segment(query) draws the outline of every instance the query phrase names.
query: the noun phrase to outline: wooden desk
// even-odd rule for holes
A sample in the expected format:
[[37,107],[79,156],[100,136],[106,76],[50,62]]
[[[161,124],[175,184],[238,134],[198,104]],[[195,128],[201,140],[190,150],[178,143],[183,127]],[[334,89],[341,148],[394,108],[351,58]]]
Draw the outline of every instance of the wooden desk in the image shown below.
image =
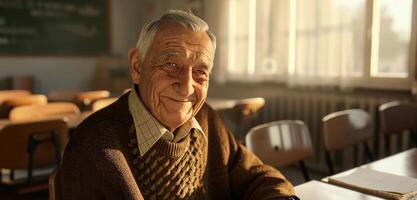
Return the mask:
[[338,200],[342,199],[357,200],[377,200],[382,198],[380,198],[368,195],[347,189],[318,181],[313,180],[295,187],[295,192],[298,197],[303,200]]
[[[70,114],[66,115],[58,116],[51,117],[51,119],[56,118],[64,118],[64,119],[67,123],[69,128],[72,129],[76,128],[80,123],[90,115],[93,113],[90,111],[84,111],[86,112],[82,112],[79,114]],[[1,119],[0,122],[0,130],[5,126],[8,124],[13,123],[15,123],[7,119]],[[18,123],[17,121],[16,123]]]

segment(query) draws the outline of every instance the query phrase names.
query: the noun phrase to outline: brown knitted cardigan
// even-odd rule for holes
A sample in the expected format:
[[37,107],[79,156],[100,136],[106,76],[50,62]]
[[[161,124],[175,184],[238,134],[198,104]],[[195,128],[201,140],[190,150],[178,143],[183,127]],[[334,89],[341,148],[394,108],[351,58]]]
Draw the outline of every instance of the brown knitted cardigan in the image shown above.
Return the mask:
[[[129,134],[133,121],[128,109],[128,94],[125,94],[113,104],[93,114],[80,125],[72,136],[65,150],[61,173],[62,178],[61,182],[63,199],[144,199],[131,169],[135,167],[132,162],[133,158],[128,146],[131,138]],[[206,179],[204,183],[209,199],[273,199],[294,195],[293,187],[278,171],[269,166],[262,164],[258,158],[244,147],[238,144],[226,128],[217,113],[207,105],[204,105],[196,117],[208,139],[207,164],[205,172]]]

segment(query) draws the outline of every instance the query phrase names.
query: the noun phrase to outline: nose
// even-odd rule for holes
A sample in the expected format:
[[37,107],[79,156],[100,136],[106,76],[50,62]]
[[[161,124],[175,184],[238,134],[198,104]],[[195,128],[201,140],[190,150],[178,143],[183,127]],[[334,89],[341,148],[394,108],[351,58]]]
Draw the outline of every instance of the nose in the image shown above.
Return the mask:
[[179,95],[180,93],[183,97],[187,97],[193,94],[194,92],[194,83],[193,76],[191,68],[184,68],[181,72],[179,76],[178,89]]

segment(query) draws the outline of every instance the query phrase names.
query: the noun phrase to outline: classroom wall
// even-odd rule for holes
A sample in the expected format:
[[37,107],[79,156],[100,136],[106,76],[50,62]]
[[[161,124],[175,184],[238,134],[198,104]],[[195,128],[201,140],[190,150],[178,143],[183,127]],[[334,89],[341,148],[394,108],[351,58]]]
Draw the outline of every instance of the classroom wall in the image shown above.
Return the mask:
[[[4,83],[6,78],[12,76],[22,76],[33,75],[35,82],[34,92],[38,93],[46,93],[52,90],[63,89],[77,89],[84,90],[95,89],[93,83],[96,71],[97,63],[100,58],[108,56],[127,57],[127,52],[129,48],[133,47],[136,41],[137,33],[143,20],[143,5],[141,1],[131,0],[109,0],[110,6],[111,46],[111,53],[108,55],[104,55],[92,57],[76,57],[72,56],[64,57],[39,56],[35,57],[31,56],[22,56],[8,57],[0,56],[0,83]],[[0,88],[5,88],[3,84]]]

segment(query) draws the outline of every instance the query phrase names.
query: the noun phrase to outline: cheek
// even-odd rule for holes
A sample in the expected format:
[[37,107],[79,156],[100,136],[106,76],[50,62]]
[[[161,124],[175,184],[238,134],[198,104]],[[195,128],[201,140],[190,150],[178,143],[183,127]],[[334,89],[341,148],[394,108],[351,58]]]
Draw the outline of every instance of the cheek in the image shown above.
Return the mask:
[[159,72],[157,71],[153,71],[155,72],[146,75],[142,74],[143,75],[139,85],[140,90],[143,94],[142,93],[143,100],[147,101],[147,105],[149,106],[151,110],[156,111],[160,105],[160,101],[159,97],[166,87],[166,82]]
[[199,108],[203,104],[205,100],[207,95],[208,86],[207,84],[199,86],[195,89],[195,93],[197,98],[197,101],[195,107]]
[[157,105],[160,99],[158,98],[165,93],[169,93],[168,92],[174,82],[172,79],[167,77],[162,74],[156,74],[149,80],[148,87],[151,88],[150,95],[152,95],[153,100],[155,100],[155,102]]

